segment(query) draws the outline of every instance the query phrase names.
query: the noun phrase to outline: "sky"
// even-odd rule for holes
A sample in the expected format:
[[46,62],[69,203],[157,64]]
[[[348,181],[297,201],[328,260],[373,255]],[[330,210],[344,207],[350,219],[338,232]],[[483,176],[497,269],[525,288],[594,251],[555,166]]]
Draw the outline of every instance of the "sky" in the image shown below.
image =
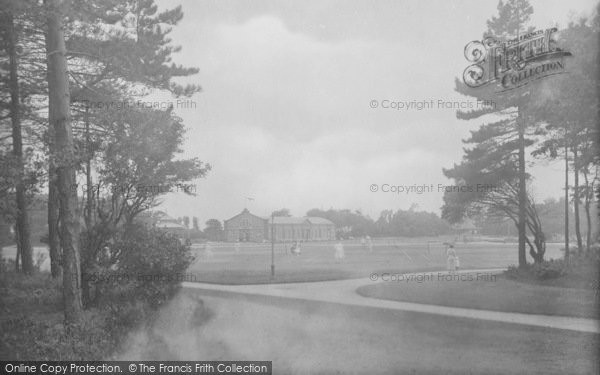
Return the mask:
[[[466,44],[481,37],[486,28],[486,20],[497,13],[495,0],[430,1],[320,0],[299,1],[241,0],[158,0],[159,10],[182,5],[184,18],[171,32],[172,43],[183,48],[173,57],[176,63],[199,68],[199,73],[177,82],[199,84],[203,88],[186,103],[175,104],[175,112],[184,119],[187,131],[181,159],[195,157],[211,164],[212,169],[205,178],[194,181],[196,197],[174,192],[165,196],[161,209],[173,217],[197,216],[202,224],[210,218],[227,219],[247,208],[256,215],[267,216],[275,209],[288,208],[294,216],[303,216],[311,208],[359,210],[376,220],[382,210],[415,208],[440,214],[443,194],[438,185],[451,185],[441,170],[460,162],[466,137],[481,124],[481,120],[464,121],[456,118],[456,105],[477,105],[476,100],[454,93],[454,82],[468,65],[463,53]],[[531,1],[534,11],[530,24],[539,29],[565,25],[571,20],[592,14],[597,2],[592,0],[550,1]],[[563,164],[537,161],[531,169],[536,200],[562,196]],[[435,186],[431,191],[394,193],[392,186],[418,186]]]

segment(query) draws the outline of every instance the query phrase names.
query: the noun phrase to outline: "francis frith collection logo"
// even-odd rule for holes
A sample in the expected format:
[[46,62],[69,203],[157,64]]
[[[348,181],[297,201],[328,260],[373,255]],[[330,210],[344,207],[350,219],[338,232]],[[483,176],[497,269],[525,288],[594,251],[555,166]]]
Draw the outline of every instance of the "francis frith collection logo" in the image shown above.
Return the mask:
[[489,36],[481,41],[473,41],[467,44],[464,50],[466,59],[474,64],[467,67],[463,73],[463,81],[470,87],[480,87],[494,82],[498,84],[500,92],[511,90],[524,86],[538,79],[565,72],[565,58],[572,54],[559,48],[553,36],[558,31],[557,27],[544,30],[537,30],[507,41],[501,41]]

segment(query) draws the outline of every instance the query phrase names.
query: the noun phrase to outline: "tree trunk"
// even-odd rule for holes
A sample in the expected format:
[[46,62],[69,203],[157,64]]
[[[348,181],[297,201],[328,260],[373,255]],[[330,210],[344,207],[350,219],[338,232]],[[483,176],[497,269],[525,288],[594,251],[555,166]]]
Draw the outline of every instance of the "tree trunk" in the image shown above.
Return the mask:
[[569,181],[568,170],[569,170],[568,165],[568,148],[566,140],[567,135],[565,131],[565,192],[565,216],[564,220],[565,222],[565,258],[568,262],[570,257],[569,244],[569,184],[568,186]]
[[20,270],[20,258],[21,250],[19,237],[19,233],[16,229],[16,225],[15,228],[15,238],[16,246],[15,265],[15,272],[19,272]]
[[582,239],[580,227],[580,219],[579,210],[580,206],[579,185],[579,175],[578,156],[578,152],[576,144],[573,148],[573,154],[574,188],[574,217],[575,231],[577,242],[578,250],[578,254],[581,254],[583,250]]
[[60,6],[57,0],[44,0],[47,7],[47,27],[46,42],[48,71],[49,113],[50,126],[54,126],[56,151],[56,167],[60,207],[59,211],[60,241],[63,252],[63,292],[65,315],[65,320],[67,324],[80,322],[82,315],[80,259],[78,238],[77,197],[76,192],[72,188],[75,184],[75,160],[73,139],[69,112],[70,100],[68,76],[65,55],[66,51],[61,22],[62,16]]
[[[51,274],[53,278],[60,278],[62,275],[62,252],[60,247],[60,243],[58,231],[59,213],[59,197],[57,189],[57,177],[54,164],[55,162],[52,155],[56,152],[51,145],[50,147],[49,183],[48,198],[48,226],[49,232],[48,241],[51,266]],[[50,139],[50,143],[54,142],[53,130]]]
[[591,204],[591,200],[593,197],[593,186],[590,186],[588,176],[588,172],[585,168],[583,171],[585,186],[585,195],[584,208],[586,216],[587,231],[586,236],[586,252],[590,252],[591,238],[591,233],[592,229],[590,209]]
[[94,194],[95,194],[92,183],[93,183],[91,173],[91,160],[93,156],[93,152],[90,145],[89,118],[89,108],[86,104],[85,117],[85,126],[86,148],[86,163],[85,167],[86,179],[86,197],[85,218],[86,230],[90,230],[92,225],[94,198]]
[[22,269],[25,274],[30,274],[34,272],[32,250],[30,234],[30,226],[27,209],[27,204],[25,194],[23,154],[22,143],[22,136],[19,87],[18,78],[18,61],[16,49],[17,41],[13,15],[9,10],[6,14],[7,40],[9,60],[9,75],[11,100],[10,107],[10,112],[12,127],[12,131],[13,153],[17,169],[16,178],[16,230],[19,239],[17,246],[20,250],[22,265]]
[[526,188],[525,157],[524,125],[521,112],[519,114],[517,120],[518,124],[519,150],[518,156],[519,160],[519,169],[518,173],[519,175],[518,198],[518,231],[518,263],[520,268],[525,267],[527,263],[526,258],[526,205],[527,203]]

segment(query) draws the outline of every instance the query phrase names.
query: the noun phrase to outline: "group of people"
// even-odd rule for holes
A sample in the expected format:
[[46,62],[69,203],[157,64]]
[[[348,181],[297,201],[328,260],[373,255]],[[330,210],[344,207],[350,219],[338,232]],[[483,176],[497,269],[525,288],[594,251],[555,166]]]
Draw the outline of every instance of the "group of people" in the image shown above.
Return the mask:
[[[446,267],[448,271],[457,271],[460,267],[460,262],[455,250],[454,245],[450,243],[446,243]],[[345,253],[344,246],[340,240],[334,246],[334,259],[337,261],[342,261],[345,257]],[[368,234],[361,239],[361,243],[364,249],[371,253],[373,252],[373,242]],[[302,243],[299,241],[294,242],[290,248],[290,253],[295,256],[300,256],[302,252]],[[213,245],[208,241],[204,246],[204,259],[212,259],[214,255],[213,250]],[[240,243],[238,240],[234,245],[235,253],[240,253]]]
[[[337,242],[334,246],[334,257],[336,261],[340,261],[344,259],[345,257],[345,253],[343,245],[341,242]],[[299,256],[301,255],[301,246],[302,246],[301,242],[295,241],[290,248],[290,252],[292,255]]]

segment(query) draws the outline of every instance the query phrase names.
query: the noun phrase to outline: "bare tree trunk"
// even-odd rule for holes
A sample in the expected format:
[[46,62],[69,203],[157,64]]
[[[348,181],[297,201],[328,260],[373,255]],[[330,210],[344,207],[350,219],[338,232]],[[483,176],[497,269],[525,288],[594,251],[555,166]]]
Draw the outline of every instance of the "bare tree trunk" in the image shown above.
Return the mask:
[[[57,189],[57,176],[55,168],[55,160],[53,155],[56,151],[52,145],[50,147],[49,179],[48,202],[48,225],[49,233],[48,240],[51,268],[51,274],[53,278],[60,278],[62,275],[62,252],[60,246],[60,242],[58,230],[59,214],[59,197]],[[54,135],[52,130],[50,139],[50,143],[54,143]]]
[[[86,199],[84,211],[84,217],[87,235],[86,241],[83,241],[82,256],[83,260],[82,265],[82,271],[85,275],[88,271],[92,251],[91,247],[92,243],[91,237],[92,233],[91,232],[93,215],[94,195],[95,193],[92,184],[91,166],[92,152],[90,145],[89,118],[89,108],[86,104],[85,115],[86,161],[85,165],[86,183]],[[82,299],[84,307],[87,307],[91,302],[89,281],[87,277],[82,277]]]
[[48,230],[48,241],[51,269],[51,274],[53,278],[57,279],[62,277],[62,250],[60,246],[59,231],[59,202],[58,187],[56,167],[56,151],[54,126],[48,126],[49,159],[48,174],[49,178],[48,195],[48,210],[47,214]]
[[20,270],[20,259],[21,249],[19,237],[19,233],[16,229],[16,226],[15,228],[16,251],[15,260],[15,272],[19,272]]
[[580,217],[579,213],[580,203],[580,199],[579,192],[580,194],[579,183],[579,179],[578,152],[577,147],[578,146],[574,145],[573,150],[574,190],[574,213],[575,227],[575,231],[577,242],[578,250],[578,254],[581,254],[583,250],[582,239],[580,227]]
[[46,42],[48,71],[49,113],[50,126],[54,126],[55,136],[57,177],[60,206],[60,240],[63,253],[63,290],[65,317],[66,323],[76,323],[80,321],[82,316],[80,257],[78,238],[79,225],[77,215],[77,194],[72,188],[75,184],[75,160],[73,139],[70,118],[70,100],[68,76],[65,55],[66,51],[64,37],[61,23],[62,15],[59,2],[55,0],[44,0],[47,7],[47,27]]
[[519,147],[518,160],[519,166],[518,207],[518,263],[519,267],[523,267],[527,265],[526,256],[526,205],[527,203],[526,188],[525,157],[524,125],[521,113],[520,112],[517,120],[519,143]]
[[565,192],[565,219],[564,217],[565,223],[565,258],[568,262],[570,256],[569,245],[569,189],[568,180],[569,182],[568,173],[569,168],[568,165],[568,155],[567,136],[565,131]]
[[593,183],[590,187],[588,176],[588,171],[584,167],[583,173],[585,184],[585,197],[584,206],[586,217],[587,230],[586,237],[586,252],[589,252],[591,243],[591,233],[592,229],[591,224],[591,216],[590,212],[591,200],[593,197]]
[[22,263],[22,269],[25,274],[30,274],[34,272],[32,250],[30,234],[30,227],[25,194],[23,153],[22,144],[22,135],[19,86],[18,79],[18,61],[16,49],[17,41],[13,14],[9,11],[6,14],[7,40],[9,60],[9,75],[11,100],[10,107],[10,112],[12,127],[12,132],[13,154],[15,158],[17,171],[16,178],[16,230],[19,239],[17,246],[20,251]]
[[85,122],[86,150],[86,198],[85,217],[86,229],[89,231],[92,225],[94,198],[94,190],[92,184],[93,183],[91,173],[91,160],[93,156],[90,144],[89,121],[89,109],[86,105]]

